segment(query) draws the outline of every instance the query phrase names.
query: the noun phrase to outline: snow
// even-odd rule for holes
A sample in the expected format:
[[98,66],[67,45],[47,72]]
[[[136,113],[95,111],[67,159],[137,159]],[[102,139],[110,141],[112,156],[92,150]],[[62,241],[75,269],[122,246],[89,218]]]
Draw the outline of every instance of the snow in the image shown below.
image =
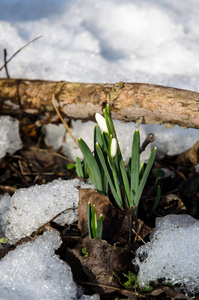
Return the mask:
[[16,119],[12,118],[9,116],[1,116],[0,119],[0,138],[1,136],[0,143],[0,158],[4,157],[6,153],[9,153],[11,155],[15,153],[18,150],[22,148],[22,143],[19,134],[19,121]]
[[0,271],[1,275],[0,280],[0,299],[19,300],[39,300],[43,299],[60,300],[60,299],[67,300],[76,300],[78,295],[80,296],[79,300],[99,300],[99,295],[93,295],[92,297],[83,295],[81,289],[74,283],[70,267],[64,262],[59,259],[57,255],[53,252],[58,249],[62,243],[59,233],[55,230],[47,230],[42,236],[38,236],[35,240],[18,245],[14,251],[10,251],[4,258],[0,260]]
[[[66,224],[70,224],[78,220],[78,212],[77,210],[78,206],[79,192],[78,187],[85,188],[92,188],[92,185],[84,183],[84,182],[78,179],[64,181],[60,179],[43,185],[37,185],[27,188],[17,190],[11,198],[6,193],[0,200],[0,214],[1,218],[0,222],[2,234],[6,236],[10,244],[14,244],[21,238],[31,234],[44,224],[54,217],[59,213],[64,212],[53,221],[63,226]],[[7,204],[7,208],[5,208],[5,201]]]
[[[198,91],[199,72],[198,27],[199,4],[197,0],[184,1],[160,0],[126,0],[122,1],[116,0],[59,0],[55,1],[25,0],[0,0],[0,60],[3,65],[3,49],[7,48],[8,58],[21,47],[34,38],[41,35],[39,39],[25,48],[8,63],[9,76],[16,78],[41,79],[49,80],[79,82],[142,82],[154,84],[159,84]],[[48,293],[52,292],[48,299],[69,299],[76,296],[76,287],[74,283],[66,292],[67,281],[72,282],[69,267],[58,259],[54,254],[54,250],[59,247],[60,239],[57,233],[48,232],[35,241],[27,244],[22,244],[0,261],[1,276],[0,281],[0,298],[8,299],[47,299]],[[71,195],[63,181],[56,181],[48,185],[37,186],[18,191],[11,197],[6,194],[0,197],[0,234],[7,233],[11,243],[25,234],[30,234],[60,211],[77,205],[76,183],[73,188],[70,181]],[[142,141],[150,131],[156,134],[156,141],[149,146],[145,156],[141,159],[146,159],[151,147],[157,144],[160,157],[164,153],[174,155],[179,148],[181,152],[193,145],[198,138],[198,130],[191,129],[185,130],[176,126],[172,129],[163,130],[163,126],[129,124],[125,127],[116,121],[116,128],[125,159],[130,155],[132,137],[135,128],[139,128]],[[9,117],[5,117],[4,121],[0,125],[1,138],[0,147],[0,157],[4,156],[6,152],[13,153],[21,147],[18,130],[18,122]],[[198,252],[194,247],[194,242],[198,246],[195,233],[198,227],[193,223],[189,229],[189,235],[186,235],[183,225],[177,231],[172,218],[169,234],[174,233],[179,246],[176,250],[180,253],[183,249],[187,250],[192,238],[192,247],[188,261],[192,266],[192,259],[196,266],[195,258]],[[56,128],[49,124],[45,129],[47,142],[58,150],[62,141],[65,130],[62,125]],[[93,122],[82,126],[81,121],[75,121],[73,125],[74,136],[84,138],[92,148]],[[71,149],[64,143],[63,148],[66,155],[74,159],[76,155],[80,156],[75,145]],[[61,222],[69,222],[77,217],[77,213],[70,210],[67,216],[63,214]],[[181,277],[173,280],[182,280],[186,288],[195,289],[186,284],[191,280],[183,273],[179,273]],[[154,264],[158,269],[161,264],[163,247],[156,255],[156,260]],[[193,267],[190,272],[197,279],[198,273]],[[146,245],[148,253],[153,247],[153,242]],[[0,73],[1,78],[6,77],[4,68]],[[140,282],[147,282],[140,276]],[[62,276],[69,278],[62,282]],[[9,128],[8,122],[15,126]],[[69,143],[71,137],[66,136]],[[71,203],[67,202],[67,196]],[[130,131],[130,135],[125,134]]]
[[54,253],[54,252],[62,243],[60,236],[55,230],[46,232],[33,241],[16,246],[18,247],[13,251],[9,252],[0,262],[0,274],[1,272],[0,283],[1,299],[19,299],[24,300],[31,299],[29,300],[51,299],[55,300],[64,299],[75,300],[76,298],[77,288],[72,278],[72,274],[69,266],[58,258]]
[[[187,150],[194,145],[194,144],[199,138],[199,133],[197,129],[190,128],[188,129],[184,129],[176,125],[172,128],[165,129],[163,125],[147,124],[149,125],[136,124],[132,122],[124,123],[118,120],[114,120],[116,131],[124,160],[127,161],[131,155],[134,130],[139,128],[141,144],[150,132],[155,134],[155,141],[147,146],[146,150],[141,155],[141,161],[147,161],[153,148],[157,146],[157,157],[161,158],[166,155],[177,155]],[[66,130],[63,124],[58,125],[49,124],[44,126],[44,131],[46,138],[46,144],[53,147],[56,152],[62,145],[62,150],[65,155],[72,160],[74,161],[78,155],[81,159],[83,157],[81,152]],[[93,130],[96,123],[89,121],[84,123],[80,120],[72,121],[71,131],[76,139],[80,137],[85,140],[90,149],[93,150]]]
[[[91,0],[59,0],[55,2],[51,0],[46,1],[16,0],[7,1],[2,0],[0,4],[0,29],[1,33],[0,44],[0,59],[3,63],[3,49],[6,48],[8,52],[8,57],[28,42],[37,36],[42,35],[40,39],[27,47],[12,60],[8,66],[11,76],[20,78],[58,80],[86,82],[101,82],[134,81],[154,83],[189,89],[198,91],[198,73],[199,65],[198,40],[198,23],[199,5],[197,0],[186,2],[167,0],[156,1],[152,0],[126,0],[122,1],[116,0],[101,1]],[[4,70],[0,76],[5,76]]]
[[138,280],[139,286],[146,286],[151,281],[156,281],[159,279],[164,279],[164,282],[169,282],[174,285],[178,283],[185,292],[195,293],[199,293],[199,254],[198,250],[199,246],[199,221],[188,215],[169,215],[165,217],[156,219],[156,230],[151,234],[149,242],[139,248],[134,262],[139,266]]

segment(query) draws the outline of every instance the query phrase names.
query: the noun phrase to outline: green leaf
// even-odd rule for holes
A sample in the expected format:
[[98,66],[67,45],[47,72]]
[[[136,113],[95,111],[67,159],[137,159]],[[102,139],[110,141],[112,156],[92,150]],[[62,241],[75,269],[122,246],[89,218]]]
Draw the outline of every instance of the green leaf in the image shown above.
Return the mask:
[[92,206],[91,219],[91,226],[92,234],[92,238],[96,238],[97,225],[97,221],[95,211],[95,205]]
[[123,276],[129,279],[128,280],[128,281],[125,282],[124,285],[126,288],[136,288],[138,286],[137,281],[137,275],[133,273],[130,271],[129,270],[127,274],[123,273]]
[[106,176],[114,198],[118,205],[122,207],[122,202],[118,195],[114,184],[114,180],[111,168],[110,167],[106,157],[103,154],[102,150],[99,145],[100,144],[96,143],[96,149],[103,168]]
[[108,153],[108,149],[109,141],[110,137],[104,132],[102,132],[101,135],[103,141],[103,145],[102,150],[106,153]]
[[8,239],[6,237],[2,237],[1,239],[0,237],[0,244],[4,244],[8,242]]
[[111,117],[110,106],[107,104],[104,110],[104,115],[106,122],[109,134],[110,135],[111,135],[115,138],[117,139],[115,128]]
[[121,280],[119,276],[116,271],[112,270],[112,274],[117,278],[120,285],[124,286],[124,285]]
[[124,188],[127,202],[128,203],[128,207],[131,207],[130,198],[130,188],[129,181],[126,170],[122,159],[120,162],[120,169],[122,177],[123,183]]
[[70,170],[74,168],[75,167],[75,163],[69,163],[67,166],[67,170]]
[[132,146],[131,163],[131,171],[130,175],[131,179],[131,206],[134,206],[133,199],[137,191],[139,184],[139,174],[140,156],[140,138],[139,131],[137,130],[135,130]]
[[155,288],[150,285],[149,285],[145,287],[141,287],[140,290],[140,291],[145,292],[149,292],[153,290]]
[[161,194],[161,189],[159,184],[157,188],[157,192],[156,196],[155,201],[151,210],[149,214],[150,217],[152,214],[153,214],[157,207],[159,203]]
[[97,228],[96,235],[96,239],[101,239],[102,237],[103,223],[103,216],[101,213],[97,222]]
[[88,225],[89,239],[90,239],[94,238],[92,236],[91,221],[91,206],[90,202],[88,202],[87,207],[87,219]]
[[133,273],[129,271],[128,272],[127,274],[123,273],[121,274],[128,279],[127,281],[123,283],[120,277],[116,271],[112,270],[113,275],[118,279],[118,281],[120,284],[121,285],[127,289],[134,288],[138,287],[137,280],[137,275],[136,275]]
[[102,184],[102,180],[100,170],[95,158],[94,157],[91,151],[87,145],[82,139],[78,139],[78,142],[81,150],[83,154],[89,169],[91,173],[93,182],[94,182],[95,188],[97,190],[100,192],[104,191],[103,190]]
[[165,172],[161,169],[155,169],[153,173],[156,178],[163,178],[165,176]]
[[84,254],[84,257],[88,257],[88,252],[86,251],[86,247],[85,247],[83,248],[82,249],[82,254]]
[[[122,177],[120,169],[118,163],[119,165],[119,158],[122,162],[121,156],[119,155],[118,154],[118,150],[117,152],[114,158],[111,155],[111,148],[113,137],[111,134],[110,137],[108,148],[108,155],[109,161],[111,168],[113,176],[115,188],[116,188],[116,191],[121,203],[122,203],[121,186],[122,188]],[[116,148],[118,149],[118,147]]]
[[102,184],[102,190],[103,194],[107,195],[108,193],[108,186],[105,174],[103,169],[101,165],[101,163],[96,150],[96,143],[98,143],[102,149],[105,149],[106,145],[105,144],[104,135],[101,131],[98,125],[95,125],[94,130],[94,156],[95,158],[99,168],[100,168]]
[[137,206],[135,210],[134,209],[134,214],[137,215],[138,211],[138,205],[144,188],[148,177],[152,167],[155,159],[156,153],[157,148],[155,147],[152,151],[150,156],[145,170],[142,178],[134,199],[134,205]]
[[143,163],[142,161],[139,174],[139,178],[141,181],[142,176],[143,178],[145,164],[143,160]]
[[76,157],[76,162],[75,166],[76,168],[76,172],[79,177],[83,177],[84,178],[85,177],[84,174],[81,161],[80,161],[79,157]]
[[104,142],[103,140],[101,131],[98,125],[95,125],[94,128],[94,153],[96,156],[95,146],[97,142],[102,148],[104,143]]

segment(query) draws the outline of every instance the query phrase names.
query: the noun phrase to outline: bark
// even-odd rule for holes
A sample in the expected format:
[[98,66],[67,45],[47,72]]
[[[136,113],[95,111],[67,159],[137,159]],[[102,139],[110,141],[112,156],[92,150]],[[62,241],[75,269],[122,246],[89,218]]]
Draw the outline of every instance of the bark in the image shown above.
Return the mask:
[[185,127],[199,128],[199,93],[185,90],[156,85],[139,83],[127,83],[121,82],[113,84],[102,84],[59,82],[52,81],[9,79],[0,79],[0,115],[7,114],[16,116],[24,112],[31,114],[54,116],[56,113],[52,103],[52,96],[55,95],[56,103],[63,117],[67,117],[77,119],[93,119],[94,114],[97,112],[101,113],[107,102],[110,104],[113,118],[128,121],[135,121],[139,123],[146,123],[165,124],[168,126],[176,124]]

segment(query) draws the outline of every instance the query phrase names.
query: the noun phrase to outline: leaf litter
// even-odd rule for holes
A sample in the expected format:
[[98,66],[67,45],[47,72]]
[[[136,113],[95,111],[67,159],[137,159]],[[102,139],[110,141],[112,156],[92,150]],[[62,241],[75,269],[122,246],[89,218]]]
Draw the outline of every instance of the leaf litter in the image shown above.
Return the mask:
[[[101,295],[101,299],[117,299],[124,297],[131,299],[189,299],[189,297],[169,286],[161,283],[152,283],[152,291],[142,291],[137,287],[125,289],[121,285],[117,278],[113,273],[117,273],[122,282],[126,281],[124,274],[131,272],[136,275],[138,271],[132,263],[136,251],[141,245],[149,240],[149,235],[155,228],[155,217],[171,214],[190,214],[199,220],[199,175],[195,172],[194,165],[199,162],[199,142],[187,151],[177,156],[165,157],[157,162],[148,180],[141,199],[138,219],[132,217],[132,208],[122,210],[118,210],[110,199],[94,190],[79,190],[79,218],[78,223],[62,226],[58,225],[51,220],[44,226],[50,226],[60,232],[63,242],[62,246],[57,250],[57,254],[71,266],[75,282],[83,287],[85,293],[90,294],[97,292]],[[58,178],[67,179],[75,178],[74,169],[68,171],[67,166],[71,161],[63,155],[61,149],[56,153],[45,145],[44,137],[37,119],[27,118],[21,120],[21,136],[24,147],[11,156],[7,155],[0,160],[0,194],[7,192],[11,195],[19,188],[46,183]],[[103,213],[103,231],[102,240],[89,240],[88,236],[87,217],[86,211],[88,201],[95,205],[97,218]],[[154,213],[149,217],[149,212],[153,206],[156,190],[154,170],[160,170],[170,172],[169,176],[158,177],[158,183],[161,187],[162,193],[160,201]],[[0,249],[1,257],[14,248]],[[26,237],[17,243],[25,242],[31,238]],[[42,232],[43,227],[39,232],[33,234],[32,239]],[[87,257],[81,252],[84,247],[88,255]]]

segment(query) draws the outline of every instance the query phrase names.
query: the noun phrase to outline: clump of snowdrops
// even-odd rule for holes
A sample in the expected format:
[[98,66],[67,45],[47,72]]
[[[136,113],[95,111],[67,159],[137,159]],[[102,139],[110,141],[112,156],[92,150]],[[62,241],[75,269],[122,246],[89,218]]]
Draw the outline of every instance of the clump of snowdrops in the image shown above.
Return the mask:
[[[157,148],[155,147],[152,151],[146,166],[142,163],[140,168],[140,135],[138,130],[135,130],[132,145],[132,153],[127,166],[125,167],[118,141],[114,125],[112,119],[109,105],[107,105],[103,112],[104,112],[104,117],[97,113],[95,117],[98,124],[94,128],[94,154],[89,148],[82,138],[78,139],[79,146],[84,156],[83,163],[77,156],[76,161],[76,167],[77,175],[81,177],[86,177],[88,173],[90,181],[94,184],[95,189],[99,192],[108,196],[110,196],[110,190],[117,204],[121,209],[125,208],[136,207],[133,211],[134,216],[138,217],[138,208],[141,196],[145,186],[148,177],[154,162]],[[160,193],[160,189],[159,186],[155,204],[156,206]]]

